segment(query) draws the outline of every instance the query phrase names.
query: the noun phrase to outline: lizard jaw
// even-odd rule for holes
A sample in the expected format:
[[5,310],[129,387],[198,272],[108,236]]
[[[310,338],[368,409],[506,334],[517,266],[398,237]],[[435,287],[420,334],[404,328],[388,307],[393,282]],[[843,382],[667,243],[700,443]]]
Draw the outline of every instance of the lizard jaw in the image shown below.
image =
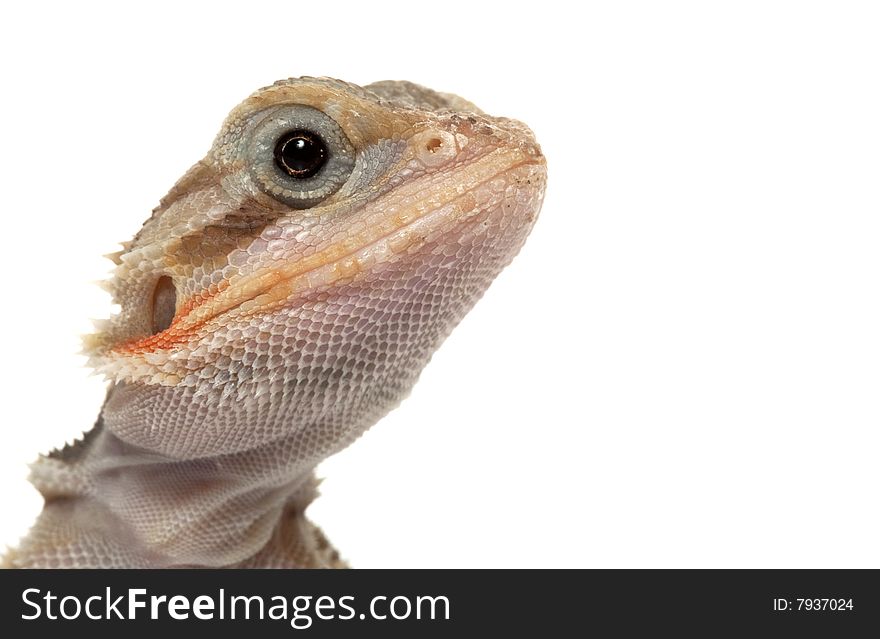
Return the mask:
[[[343,283],[380,264],[415,250],[471,220],[477,220],[499,206],[505,187],[517,181],[521,200],[528,199],[540,204],[546,174],[545,161],[536,146],[495,149],[456,169],[457,179],[439,189],[432,181],[435,175],[429,174],[404,185],[365,206],[365,214],[373,222],[345,239],[307,257],[289,261],[274,261],[249,273],[224,281],[223,286],[199,298],[184,302],[168,329],[154,335],[115,347],[113,351],[119,354],[147,353],[172,348],[198,338],[208,324],[223,316],[225,322],[232,317],[259,314],[285,305],[298,295]],[[535,219],[535,215],[527,214],[518,223],[527,233]],[[538,206],[525,206],[527,213]]]

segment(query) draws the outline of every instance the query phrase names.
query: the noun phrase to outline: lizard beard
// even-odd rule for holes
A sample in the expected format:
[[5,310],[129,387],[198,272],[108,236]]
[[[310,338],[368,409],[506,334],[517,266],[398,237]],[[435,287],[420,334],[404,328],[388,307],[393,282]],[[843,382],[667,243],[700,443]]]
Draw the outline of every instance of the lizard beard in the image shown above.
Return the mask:
[[[97,425],[81,443],[35,463],[31,478],[48,503],[27,540],[17,551],[16,560],[35,566],[277,566],[332,565],[339,560],[319,532],[301,514],[315,494],[314,467],[323,459],[348,445],[406,396],[436,348],[485,291],[524,240],[528,228],[510,229],[505,242],[485,231],[469,236],[479,247],[451,256],[426,245],[421,251],[330,297],[282,310],[264,318],[266,355],[261,370],[240,369],[236,385],[166,386],[120,382],[111,388]],[[57,534],[68,529],[73,549]],[[278,327],[285,340],[273,340],[272,327]],[[279,354],[282,345],[306,345]],[[309,334],[319,335],[318,343],[309,341]]]

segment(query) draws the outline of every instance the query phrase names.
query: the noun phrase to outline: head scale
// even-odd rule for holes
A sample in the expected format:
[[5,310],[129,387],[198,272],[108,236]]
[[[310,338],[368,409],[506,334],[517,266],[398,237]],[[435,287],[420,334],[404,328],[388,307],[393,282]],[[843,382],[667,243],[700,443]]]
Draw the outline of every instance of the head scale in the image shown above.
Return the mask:
[[110,288],[121,310],[87,345],[94,366],[115,383],[103,413],[104,424],[126,442],[181,459],[236,452],[290,437],[300,437],[301,464],[312,464],[350,442],[405,397],[435,349],[519,250],[537,215],[544,194],[545,162],[530,131],[517,121],[487,116],[462,99],[406,83],[379,83],[363,88],[328,79],[303,78],[279,82],[250,96],[229,115],[208,154],[179,181],[120,255]]

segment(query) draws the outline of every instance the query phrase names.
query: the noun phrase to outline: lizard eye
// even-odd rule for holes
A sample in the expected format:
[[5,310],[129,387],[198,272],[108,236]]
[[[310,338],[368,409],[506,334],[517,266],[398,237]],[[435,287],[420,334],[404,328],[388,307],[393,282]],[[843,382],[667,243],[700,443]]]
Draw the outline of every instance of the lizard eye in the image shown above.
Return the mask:
[[340,189],[350,176],[355,164],[355,149],[335,120],[319,110],[303,105],[284,105],[268,111],[254,130],[247,150],[251,174],[257,186],[270,196],[296,209],[305,209],[316,205]]
[[302,129],[292,131],[282,136],[276,144],[274,154],[276,163],[280,169],[295,178],[306,179],[316,174],[327,161],[327,149],[320,135]]

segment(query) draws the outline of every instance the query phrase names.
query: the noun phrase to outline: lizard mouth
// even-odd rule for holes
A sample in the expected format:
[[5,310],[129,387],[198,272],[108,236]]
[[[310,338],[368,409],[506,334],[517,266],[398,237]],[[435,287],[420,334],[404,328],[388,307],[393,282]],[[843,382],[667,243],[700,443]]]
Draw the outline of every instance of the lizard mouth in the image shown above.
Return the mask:
[[[142,353],[170,348],[189,341],[200,332],[201,327],[220,316],[247,315],[270,311],[287,303],[291,297],[312,290],[328,287],[342,280],[347,280],[396,255],[416,249],[463,221],[477,216],[493,206],[492,197],[475,195],[483,185],[523,166],[540,167],[544,165],[543,157],[533,149],[500,148],[457,168],[459,177],[454,184],[438,187],[430,174],[398,187],[381,198],[366,205],[365,209],[370,222],[354,233],[320,251],[296,260],[279,262],[224,281],[213,290],[185,302],[165,329],[148,337],[118,346],[112,350],[124,353]],[[393,203],[387,200],[393,193]]]

